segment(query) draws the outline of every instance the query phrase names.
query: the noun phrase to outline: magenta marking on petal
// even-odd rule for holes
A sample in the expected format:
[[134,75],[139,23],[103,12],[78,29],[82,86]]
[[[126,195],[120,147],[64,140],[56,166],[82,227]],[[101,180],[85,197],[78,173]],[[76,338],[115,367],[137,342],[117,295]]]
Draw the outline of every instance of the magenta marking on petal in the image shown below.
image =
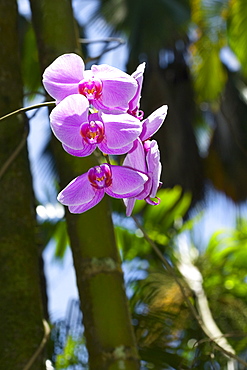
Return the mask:
[[91,168],[88,172],[88,178],[92,186],[97,189],[100,189],[109,187],[112,183],[112,174],[110,166],[107,164],[102,164],[102,165]]
[[83,95],[90,100],[95,100],[99,99],[102,94],[102,91],[103,85],[101,80],[97,78],[92,77],[91,79],[82,79],[78,85],[78,89],[79,93]]
[[143,111],[138,109],[138,108],[137,106],[134,110],[130,110],[130,109],[126,112],[140,120],[142,120],[144,116],[144,112]]
[[92,120],[88,123],[83,123],[80,128],[80,133],[84,140],[89,144],[97,144],[102,142],[104,138],[104,126],[102,122],[98,121],[97,122]]

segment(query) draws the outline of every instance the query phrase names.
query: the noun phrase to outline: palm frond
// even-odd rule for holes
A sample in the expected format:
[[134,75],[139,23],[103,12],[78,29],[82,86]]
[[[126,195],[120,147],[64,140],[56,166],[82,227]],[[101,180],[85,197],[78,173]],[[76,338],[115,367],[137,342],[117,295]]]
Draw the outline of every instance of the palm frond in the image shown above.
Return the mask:
[[229,9],[228,30],[229,44],[231,48],[234,52],[238,58],[241,64],[242,70],[245,77],[247,76],[247,59],[246,55],[247,35],[247,26],[246,28],[247,20],[247,2],[244,0],[231,0]]

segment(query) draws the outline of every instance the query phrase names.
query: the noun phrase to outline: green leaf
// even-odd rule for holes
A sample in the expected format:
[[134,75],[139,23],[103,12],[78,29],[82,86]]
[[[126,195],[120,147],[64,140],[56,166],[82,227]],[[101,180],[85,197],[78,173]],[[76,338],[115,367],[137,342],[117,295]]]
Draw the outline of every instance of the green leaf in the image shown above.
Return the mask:
[[228,27],[229,45],[234,52],[238,58],[241,64],[244,75],[247,76],[246,50],[247,40],[247,26],[246,28],[247,20],[247,4],[246,0],[231,0],[230,3]]
[[196,99],[200,102],[206,101],[211,102],[217,99],[225,85],[227,79],[227,75],[224,67],[220,59],[220,49],[227,44],[226,35],[226,16],[228,9],[228,3],[224,0],[213,0],[209,1],[195,0],[191,0],[192,16],[192,20],[198,28],[196,29],[198,37],[197,41],[191,46],[192,60],[192,72],[194,75],[194,85],[198,95]]
[[212,42],[212,41],[207,35],[203,35],[191,48],[192,54],[192,70],[194,77],[194,84],[197,94],[197,100],[200,102],[206,101],[211,102],[217,99],[224,87],[227,79],[227,74],[225,68],[220,59],[220,50],[222,45],[216,42]]
[[28,28],[25,34],[24,39],[22,50],[22,61],[21,59],[22,74],[24,85],[30,95],[31,99],[41,86],[40,77],[40,69],[38,59],[38,51],[37,51],[35,35],[31,24],[29,24]]
[[66,344],[64,348],[63,353],[58,355],[56,359],[56,369],[59,370],[70,368],[68,367],[72,365],[77,365],[79,361],[76,353],[76,349],[81,343],[82,342],[74,339],[73,339],[71,335],[70,334],[67,338]]
[[53,237],[55,240],[56,241],[55,258],[59,259],[63,259],[64,255],[65,255],[66,249],[69,244],[69,239],[68,237],[66,224],[65,220],[62,220],[57,223],[55,231],[53,235]]
[[147,242],[142,236],[141,234],[130,232],[130,231],[121,227],[116,226],[115,229],[115,233],[117,244],[123,254],[125,260],[131,260],[135,258],[136,257],[141,257],[145,256],[150,253],[151,247]]
[[176,220],[180,219],[184,216],[188,209],[190,205],[191,201],[191,195],[188,193],[183,194],[182,188],[180,186],[176,186],[171,189],[163,189],[158,192],[157,196],[160,200],[160,204],[157,206],[151,206],[146,208],[144,213],[145,225],[148,229],[159,230],[164,233],[173,225]]

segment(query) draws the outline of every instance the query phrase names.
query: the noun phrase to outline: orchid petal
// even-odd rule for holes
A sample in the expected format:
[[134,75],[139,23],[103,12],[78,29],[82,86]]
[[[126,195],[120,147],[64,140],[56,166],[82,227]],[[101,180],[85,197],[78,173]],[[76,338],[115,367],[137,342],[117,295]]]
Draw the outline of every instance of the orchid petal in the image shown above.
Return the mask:
[[147,159],[148,172],[149,170],[152,174],[152,188],[150,192],[150,197],[152,198],[156,197],[156,194],[159,187],[160,181],[161,170],[162,168],[160,160],[160,153],[159,151],[157,142],[153,139],[150,143],[150,148],[147,154],[146,161]]
[[143,126],[143,130],[139,138],[143,141],[147,140],[151,137],[156,133],[163,123],[164,119],[166,118],[168,107],[167,105],[163,105],[152,113],[148,118],[143,121],[142,122]]
[[78,93],[78,83],[83,79],[84,63],[80,56],[72,53],[70,54],[65,54],[59,57],[49,66],[45,69],[43,76],[43,83],[45,88],[49,94],[59,102],[69,95],[73,94]]
[[88,122],[88,113],[89,105],[88,100],[83,96],[78,94],[74,94],[67,97],[56,106],[52,111],[50,115],[50,119],[51,127],[53,131],[55,136],[63,143],[68,146],[74,149],[81,149],[84,147],[83,140],[80,134],[80,125],[84,122]]
[[65,205],[74,205],[72,206],[81,205],[92,201],[95,196],[96,191],[91,185],[88,178],[88,174],[86,173],[80,176],[79,176],[73,180],[59,193],[57,198],[59,202]]
[[133,97],[136,93],[137,87],[137,83],[133,77],[122,71],[116,68],[103,64],[101,65],[93,65],[91,68],[93,75],[101,80],[103,84],[103,90],[101,98],[97,101],[93,102],[95,106],[101,109],[108,109],[112,108],[117,109],[120,111],[127,111],[129,102]]
[[147,198],[149,196],[152,186],[152,174],[148,173],[149,179],[144,185],[144,190],[136,196],[136,199],[141,200]]
[[93,199],[87,203],[79,205],[77,205],[69,206],[69,211],[72,213],[82,213],[92,208],[98,204],[102,199],[103,198],[105,193],[103,189],[99,190],[98,189],[96,193],[95,191],[95,195]]
[[126,216],[131,216],[131,214],[133,210],[135,203],[136,199],[134,198],[127,198],[123,200],[125,201],[124,202],[126,206]]
[[103,140],[102,142],[98,144],[98,147],[102,152],[103,153],[111,155],[120,155],[125,154],[130,151],[134,143],[131,143],[127,145],[120,148],[113,149],[108,147],[106,140],[105,141]]
[[141,92],[143,81],[143,76],[145,68],[145,62],[138,66],[136,70],[131,76],[137,81],[138,87],[135,95],[131,100],[129,103],[129,109],[130,111],[134,111],[137,108],[139,108],[139,104],[141,96]]
[[105,188],[105,192],[109,195],[116,198],[126,198],[135,196],[143,190],[145,182],[148,180],[148,176],[143,173],[130,168],[125,167],[121,166],[110,166],[112,173],[112,185],[107,188]]
[[82,146],[82,149],[78,150],[71,148],[63,144],[64,145],[62,145],[65,151],[71,155],[79,157],[84,157],[88,156],[93,153],[97,146],[97,144],[88,144],[84,142]]
[[110,148],[117,149],[125,146],[133,142],[140,134],[142,130],[142,125],[140,121],[136,118],[128,114],[106,114],[102,113],[102,119],[104,123],[105,129],[105,134],[107,142],[107,146]]
[[133,147],[129,152],[125,158],[123,164],[125,166],[127,166],[143,172],[145,173],[147,172],[146,159],[144,150],[143,145],[139,138],[136,140],[135,141]]

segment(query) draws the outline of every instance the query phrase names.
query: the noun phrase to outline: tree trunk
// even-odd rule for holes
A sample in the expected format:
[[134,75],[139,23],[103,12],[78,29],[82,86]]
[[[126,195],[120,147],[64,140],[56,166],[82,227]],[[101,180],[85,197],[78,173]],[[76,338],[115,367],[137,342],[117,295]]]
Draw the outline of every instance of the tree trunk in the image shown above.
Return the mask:
[[[99,205],[81,215],[73,215],[66,211],[66,218],[74,261],[81,304],[91,370],[117,370],[123,369],[134,370],[139,369],[139,362],[124,288],[124,284],[119,255],[115,240],[108,199],[103,199]],[[78,39],[74,27],[74,20],[71,6],[69,1],[53,0],[30,0],[33,17],[33,22],[36,34],[39,50],[41,66],[42,70],[59,55],[68,52],[79,52]],[[57,162],[62,188],[76,176],[85,172],[91,167],[97,165],[96,158],[92,156],[85,158],[74,158],[63,151],[59,142],[54,140],[53,145],[55,158]]]
[[[25,117],[18,115],[2,121],[0,125],[0,170],[1,174],[0,211],[1,232],[0,237],[0,318],[0,370],[11,369],[22,370],[39,346],[42,340],[43,334],[42,313],[39,276],[38,249],[35,239],[35,215],[33,193],[26,142],[28,123]],[[17,22],[17,5],[15,0],[0,0],[0,36],[1,40],[0,59],[0,117],[22,106],[22,85],[20,67]],[[21,142],[24,145],[16,157],[4,171],[5,166],[10,157]],[[43,369],[44,364],[40,355],[31,369]]]

